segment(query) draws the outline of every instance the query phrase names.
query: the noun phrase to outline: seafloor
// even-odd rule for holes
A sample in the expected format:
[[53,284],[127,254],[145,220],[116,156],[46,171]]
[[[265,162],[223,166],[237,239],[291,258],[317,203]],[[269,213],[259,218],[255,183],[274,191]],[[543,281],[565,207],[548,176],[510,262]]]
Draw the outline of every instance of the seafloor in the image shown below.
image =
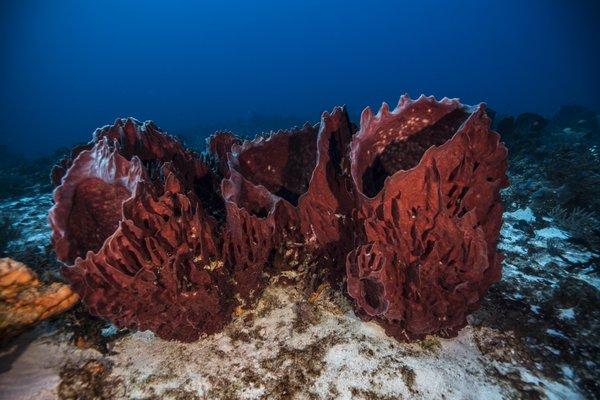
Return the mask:
[[[565,107],[549,121],[534,114],[524,114],[513,120],[496,118],[496,124],[509,148],[511,185],[503,194],[506,210],[499,246],[506,255],[502,281],[490,289],[479,311],[470,316],[469,325],[454,339],[429,338],[409,345],[387,337],[379,326],[357,319],[347,298],[326,286],[306,297],[300,280],[282,279],[269,286],[254,308],[241,311],[225,331],[190,344],[163,341],[146,332],[119,331],[108,323],[89,316],[81,305],[59,317],[44,323],[4,343],[0,351],[0,399],[160,399],[289,399],[408,399],[598,398],[600,391],[600,230],[600,178],[598,114],[575,107]],[[21,161],[1,166],[0,217],[5,221],[0,232],[0,256],[7,255],[28,264],[47,281],[61,279],[49,245],[47,212],[52,202],[49,184],[45,180],[52,158],[31,163]]]

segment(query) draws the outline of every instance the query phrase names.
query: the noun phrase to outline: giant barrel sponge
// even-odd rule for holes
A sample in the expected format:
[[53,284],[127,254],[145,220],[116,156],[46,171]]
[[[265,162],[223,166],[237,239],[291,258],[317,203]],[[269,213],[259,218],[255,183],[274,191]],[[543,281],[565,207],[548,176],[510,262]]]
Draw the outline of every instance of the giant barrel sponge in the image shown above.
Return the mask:
[[403,96],[393,112],[384,104],[376,116],[367,108],[362,114],[359,128],[352,124],[344,107],[322,115],[320,123],[243,141],[227,131],[210,136],[206,152],[201,155],[186,149],[180,142],[149,122],[143,124],[131,118],[97,130],[91,143],[78,147],[53,170],[55,204],[49,214],[57,257],[66,264],[63,271],[92,314],[108,319],[120,327],[152,331],[162,338],[191,341],[206,333],[216,333],[231,319],[233,307],[249,304],[259,295],[272,274],[302,265],[337,287],[345,288],[361,318],[381,324],[389,335],[408,341],[432,333],[451,336],[466,324],[466,315],[476,309],[487,288],[500,279],[502,256],[495,250],[503,212],[498,191],[506,185],[506,150],[490,127],[484,106],[467,107],[454,100],[422,97],[414,101]]
[[431,333],[452,336],[466,324],[466,315],[476,309],[482,296],[490,285],[500,279],[502,256],[495,250],[501,224],[502,208],[499,190],[507,185],[506,168],[507,149],[499,142],[499,135],[489,130],[490,122],[483,105],[476,107],[465,107],[455,100],[422,97],[413,102],[403,95],[396,109],[391,112],[385,103],[376,116],[368,108],[362,113],[360,129],[353,139],[350,152],[351,172],[356,202],[355,230],[360,243],[347,257],[348,293],[355,299],[359,314],[366,319],[373,319],[382,325],[389,334],[400,339],[416,339]]

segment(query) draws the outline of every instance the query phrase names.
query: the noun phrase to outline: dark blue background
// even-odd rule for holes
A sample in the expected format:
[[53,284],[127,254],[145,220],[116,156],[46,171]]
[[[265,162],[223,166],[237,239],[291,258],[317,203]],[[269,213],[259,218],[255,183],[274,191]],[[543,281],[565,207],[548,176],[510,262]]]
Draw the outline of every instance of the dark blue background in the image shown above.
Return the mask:
[[344,103],[356,115],[367,105],[378,106],[382,100],[395,104],[401,92],[416,96],[421,93],[460,98],[467,103],[485,101],[502,113],[533,111],[549,114],[565,103],[576,103],[598,109],[600,81],[598,9],[594,2],[541,0],[499,1],[213,1],[26,1],[6,0],[1,3],[0,142],[33,154],[47,153],[59,146],[87,140],[95,127],[113,122],[120,115],[153,120],[172,133],[187,132],[197,124],[228,120],[254,112],[297,116],[317,121],[322,111]]

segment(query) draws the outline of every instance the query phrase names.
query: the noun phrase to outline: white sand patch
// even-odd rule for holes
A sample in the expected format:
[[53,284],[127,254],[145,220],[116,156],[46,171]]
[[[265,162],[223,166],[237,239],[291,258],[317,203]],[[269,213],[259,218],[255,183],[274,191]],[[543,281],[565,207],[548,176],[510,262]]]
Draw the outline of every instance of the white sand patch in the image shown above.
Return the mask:
[[504,218],[506,219],[510,219],[521,220],[527,222],[534,222],[536,218],[533,212],[530,207],[527,207],[523,209],[518,209],[512,212],[508,212],[504,213]]
[[546,227],[548,228],[539,229],[535,231],[536,236],[542,239],[567,239],[571,236],[568,233],[556,227]]
[[[533,382],[526,382],[543,392],[548,388],[556,388],[557,393],[579,394],[565,385],[547,380],[522,366],[500,363],[481,353],[475,341],[475,327],[464,328],[456,339],[431,338],[424,342],[411,344],[399,343],[386,335],[379,326],[359,320],[350,310],[345,298],[327,292],[314,308],[318,321],[299,330],[294,304],[300,300],[298,292],[292,288],[272,287],[267,289],[257,308],[237,319],[223,332],[189,344],[167,342],[156,338],[150,333],[136,333],[118,340],[115,347],[116,355],[109,357],[116,364],[111,377],[122,379],[129,396],[136,398],[155,396],[163,398],[176,398],[175,394],[183,392],[202,397],[251,399],[266,396],[274,398],[337,398],[342,399],[371,398],[458,399],[472,398],[501,399],[519,394],[508,379],[499,378],[489,371],[500,371],[505,375],[527,376]],[[248,313],[255,315],[251,323],[243,322]]]
[[560,309],[559,314],[559,318],[566,320],[571,320],[575,318],[575,312],[573,308],[568,308],[566,309]]

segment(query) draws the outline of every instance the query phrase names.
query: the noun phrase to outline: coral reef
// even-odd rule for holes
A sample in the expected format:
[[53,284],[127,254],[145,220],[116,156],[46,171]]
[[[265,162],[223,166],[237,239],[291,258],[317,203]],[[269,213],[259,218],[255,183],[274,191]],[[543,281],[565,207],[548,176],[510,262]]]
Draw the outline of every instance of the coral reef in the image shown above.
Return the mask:
[[320,122],[243,141],[229,132],[220,132],[207,139],[207,152],[199,156],[150,122],[122,119],[95,132],[92,142],[77,148],[53,170],[55,204],[49,214],[57,257],[69,265],[62,270],[92,314],[109,319],[120,327],[152,331],[162,338],[192,341],[204,333],[217,332],[228,322],[235,307],[248,305],[261,293],[270,275],[292,268],[309,281],[309,291],[325,280],[337,286],[345,280],[360,317],[377,321],[393,336],[401,340],[419,338],[429,333],[454,334],[465,324],[466,315],[476,309],[487,288],[500,277],[500,257],[495,248],[501,221],[500,188],[506,185],[506,151],[490,128],[484,105],[469,108],[454,100],[421,97],[414,102],[403,96],[397,109],[390,112],[385,104],[375,117],[368,108],[363,112],[359,131],[351,122],[344,107],[322,115]]
[[4,339],[19,333],[28,326],[61,313],[69,309],[79,300],[79,296],[71,290],[68,285],[61,283],[42,284],[35,273],[24,264],[9,258],[0,258],[0,336]]

